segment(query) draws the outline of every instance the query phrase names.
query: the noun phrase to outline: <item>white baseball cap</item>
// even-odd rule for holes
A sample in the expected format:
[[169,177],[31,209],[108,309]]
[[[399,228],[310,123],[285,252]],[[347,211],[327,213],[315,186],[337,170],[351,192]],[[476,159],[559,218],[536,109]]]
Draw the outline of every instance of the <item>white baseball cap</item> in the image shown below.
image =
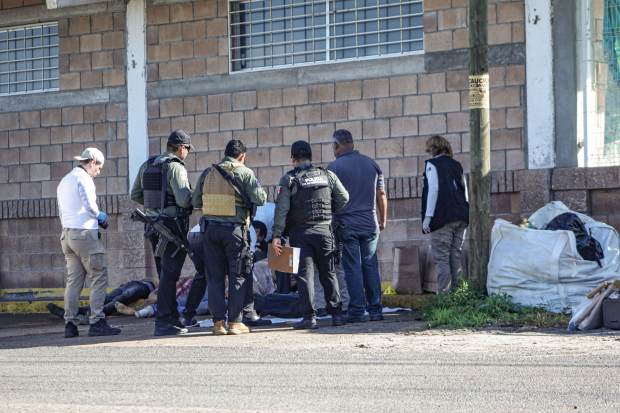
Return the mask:
[[87,148],[82,154],[81,156],[76,156],[73,158],[77,161],[83,161],[95,159],[98,164],[103,164],[104,162],[104,156],[101,151],[96,148]]

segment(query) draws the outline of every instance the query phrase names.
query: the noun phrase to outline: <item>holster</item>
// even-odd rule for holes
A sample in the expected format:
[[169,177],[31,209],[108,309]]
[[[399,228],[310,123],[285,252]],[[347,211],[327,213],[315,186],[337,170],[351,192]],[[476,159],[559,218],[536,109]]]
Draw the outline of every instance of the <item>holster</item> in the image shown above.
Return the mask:
[[200,228],[200,233],[205,235],[208,224],[208,221],[206,220],[204,216],[202,217],[201,217],[199,222]]

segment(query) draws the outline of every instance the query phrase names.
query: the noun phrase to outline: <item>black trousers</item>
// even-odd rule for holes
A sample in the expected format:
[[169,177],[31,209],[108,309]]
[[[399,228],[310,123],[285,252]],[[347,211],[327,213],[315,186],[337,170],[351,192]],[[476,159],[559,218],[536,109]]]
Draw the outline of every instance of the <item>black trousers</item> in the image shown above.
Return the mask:
[[196,273],[191,284],[185,307],[182,314],[184,318],[191,319],[196,315],[196,310],[204,296],[207,289],[207,284],[205,268],[205,251],[203,238],[203,234],[199,233],[190,233],[188,239],[190,246],[190,250],[193,254],[192,261],[196,270]]
[[[237,264],[247,236],[247,232],[244,226],[226,226],[209,223],[203,237],[205,252],[205,261],[210,264],[205,268],[208,282],[208,306],[214,322],[225,320],[228,313],[228,322],[241,322],[245,295],[246,281],[252,274],[237,274]],[[228,273],[229,280],[228,308],[225,299],[225,278]]]
[[[109,316],[116,312],[115,303],[118,302],[127,305],[141,299],[146,299],[151,291],[145,284],[137,281],[133,281],[123,284],[106,295],[104,303],[103,311],[106,316]],[[78,314],[82,315],[86,315],[90,307],[89,306],[79,307]]]
[[[163,255],[160,260],[159,279],[160,279],[157,297],[157,311],[155,324],[160,327],[166,327],[169,323],[171,317],[179,318],[178,305],[176,298],[176,283],[178,282],[187,253],[183,251],[179,251],[173,259],[172,255],[177,248],[173,243],[169,243],[166,248]],[[174,220],[169,218],[164,218],[159,220],[175,235],[182,238],[184,236]],[[154,251],[157,244],[157,238],[150,237],[150,240]],[[155,260],[157,265],[158,258],[156,256]]]
[[298,273],[296,277],[302,314],[306,317],[315,316],[314,299],[315,293],[313,263],[317,266],[319,273],[319,280],[325,291],[326,309],[330,314],[341,314],[342,306],[337,279],[335,272],[332,255],[335,245],[333,233],[330,225],[317,225],[311,226],[303,225],[291,229],[289,233],[291,247],[300,248],[300,260]]

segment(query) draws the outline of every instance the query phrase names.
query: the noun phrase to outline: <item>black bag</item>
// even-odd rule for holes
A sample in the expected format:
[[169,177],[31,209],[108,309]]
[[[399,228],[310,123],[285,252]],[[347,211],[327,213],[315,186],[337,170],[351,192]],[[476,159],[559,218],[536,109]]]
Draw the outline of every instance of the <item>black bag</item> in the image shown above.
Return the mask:
[[596,261],[602,269],[601,259],[605,257],[600,243],[589,234],[583,223],[576,214],[567,212],[559,215],[549,222],[545,228],[545,230],[568,230],[573,232],[576,238],[577,250],[584,260],[592,261]]

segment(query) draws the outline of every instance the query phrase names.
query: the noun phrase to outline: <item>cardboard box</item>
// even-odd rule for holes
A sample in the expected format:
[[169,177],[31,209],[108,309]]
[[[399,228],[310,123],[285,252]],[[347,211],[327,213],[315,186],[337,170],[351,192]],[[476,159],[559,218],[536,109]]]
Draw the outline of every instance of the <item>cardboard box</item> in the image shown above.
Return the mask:
[[418,246],[411,246],[409,247],[396,247],[394,250],[394,261],[393,268],[392,287],[397,294],[422,294],[420,255]]
[[268,265],[269,269],[294,274],[298,273],[299,266],[300,248],[295,248],[283,246],[281,255],[277,256],[271,242],[268,247]]

